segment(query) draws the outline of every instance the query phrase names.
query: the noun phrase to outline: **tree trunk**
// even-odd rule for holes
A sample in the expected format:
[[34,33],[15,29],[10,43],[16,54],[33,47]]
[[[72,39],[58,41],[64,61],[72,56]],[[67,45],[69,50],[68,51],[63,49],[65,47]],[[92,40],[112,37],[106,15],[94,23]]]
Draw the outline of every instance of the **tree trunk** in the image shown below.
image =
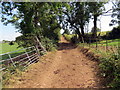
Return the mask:
[[84,34],[84,29],[83,25],[80,26],[81,30],[81,35],[82,41],[84,44],[85,39]]
[[[36,8],[34,20],[35,23],[34,24],[35,28],[38,28],[38,24],[37,26],[38,22],[38,11],[36,7],[34,8]],[[47,51],[44,47],[39,40],[37,36],[35,36],[35,38],[37,41],[37,42],[41,48],[44,52],[48,52]],[[36,4],[37,6],[37,1]]]
[[79,37],[79,40],[82,40],[82,43],[84,43],[84,39],[82,34],[80,32],[78,28],[75,29],[77,29],[77,33]]
[[94,26],[93,37],[96,37],[97,35],[97,15],[94,15]]
[[84,37],[84,29],[83,25],[80,26],[81,30],[81,33]]
[[94,40],[96,40],[97,34],[97,15],[94,15],[94,25],[93,36]]

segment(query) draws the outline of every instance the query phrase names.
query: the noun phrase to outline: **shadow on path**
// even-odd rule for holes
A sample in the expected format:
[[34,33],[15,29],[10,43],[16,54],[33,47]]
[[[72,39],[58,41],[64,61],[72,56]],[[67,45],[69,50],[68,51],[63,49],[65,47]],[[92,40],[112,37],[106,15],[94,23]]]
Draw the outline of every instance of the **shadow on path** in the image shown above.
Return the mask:
[[64,42],[60,43],[58,45],[58,48],[59,46],[58,50],[62,50],[75,49],[77,46],[75,44]]

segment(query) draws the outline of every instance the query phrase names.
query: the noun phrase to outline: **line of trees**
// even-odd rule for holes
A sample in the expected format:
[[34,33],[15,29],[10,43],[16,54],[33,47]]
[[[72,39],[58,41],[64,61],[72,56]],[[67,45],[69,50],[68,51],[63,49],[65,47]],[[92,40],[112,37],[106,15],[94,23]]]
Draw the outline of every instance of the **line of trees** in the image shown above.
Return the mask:
[[[51,44],[57,44],[60,38],[60,29],[64,29],[65,30],[70,29],[74,31],[79,37],[80,42],[84,42],[86,37],[84,27],[89,23],[90,19],[92,19],[93,17],[94,23],[94,27],[92,32],[93,32],[91,36],[92,38],[96,38],[97,36],[97,21],[99,16],[109,12],[110,10],[106,11],[108,12],[103,11],[105,10],[104,6],[105,2],[99,2],[99,0],[96,0],[96,2],[3,2],[2,5],[2,20],[1,20],[6,26],[8,23],[12,23],[19,31],[22,35],[22,36],[17,37],[16,40],[19,44],[21,46],[37,45],[36,40],[39,42],[39,46],[45,51],[46,51],[44,47],[46,47],[47,46],[42,44],[47,44],[49,43],[44,43],[48,41],[53,43]],[[114,2],[114,8],[111,10],[116,13],[113,13],[112,16],[113,17],[117,16],[117,22],[116,20],[112,20],[111,24],[115,23],[115,22],[119,23],[120,17],[119,5],[120,2],[116,2],[115,4]]]

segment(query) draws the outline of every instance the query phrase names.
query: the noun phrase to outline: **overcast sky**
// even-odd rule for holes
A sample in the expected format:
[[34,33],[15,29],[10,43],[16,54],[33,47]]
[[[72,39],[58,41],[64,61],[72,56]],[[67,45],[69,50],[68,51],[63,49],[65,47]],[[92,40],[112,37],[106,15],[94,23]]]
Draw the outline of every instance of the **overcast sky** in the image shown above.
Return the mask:
[[[1,21],[0,24],[0,41],[5,40],[11,40],[9,41],[14,40],[15,40],[16,37],[22,35],[19,33],[15,31],[17,31],[14,26],[13,26],[10,24],[9,24],[6,26],[3,25]],[[101,19],[101,31],[108,31],[112,30],[113,27],[114,26],[110,27],[112,26],[109,26],[109,24],[111,20],[111,16],[102,16]],[[112,8],[112,4],[110,1],[109,3],[105,5],[106,11]],[[93,26],[93,21],[91,20],[89,24],[89,32]],[[97,27],[100,28],[100,23],[98,20],[97,25]]]

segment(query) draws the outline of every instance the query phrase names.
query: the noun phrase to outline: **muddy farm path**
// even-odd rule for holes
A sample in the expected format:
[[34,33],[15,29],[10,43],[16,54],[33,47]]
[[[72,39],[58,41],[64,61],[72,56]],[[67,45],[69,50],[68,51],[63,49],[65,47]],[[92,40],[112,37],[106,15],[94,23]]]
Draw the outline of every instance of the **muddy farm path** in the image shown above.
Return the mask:
[[98,68],[97,62],[92,61],[87,58],[82,52],[72,44],[68,42],[62,37],[61,41],[59,45],[59,49],[56,51],[52,52],[48,52],[46,55],[42,56],[39,62],[32,65],[31,65],[27,71],[25,71],[21,77],[21,79],[18,79],[14,85],[11,87],[16,88],[89,88],[98,88],[102,87],[102,84],[99,82],[101,81],[99,77],[97,76]]

